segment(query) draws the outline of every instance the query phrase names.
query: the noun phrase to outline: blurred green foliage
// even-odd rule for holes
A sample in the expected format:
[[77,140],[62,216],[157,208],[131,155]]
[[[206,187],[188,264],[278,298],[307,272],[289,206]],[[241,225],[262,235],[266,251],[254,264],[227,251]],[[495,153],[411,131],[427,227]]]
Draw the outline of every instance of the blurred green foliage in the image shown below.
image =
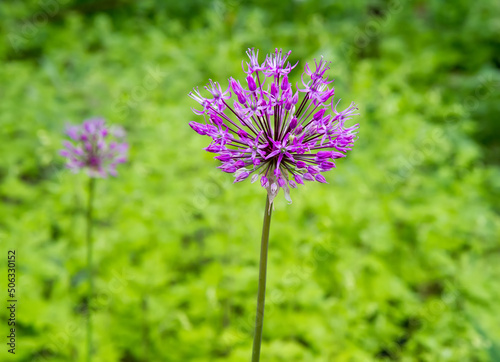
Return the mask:
[[[14,247],[18,253],[18,361],[80,361],[84,355],[84,321],[87,309],[84,234],[85,175],[68,174],[59,155],[65,124],[98,115],[127,127],[132,158],[116,178],[97,182],[95,253],[98,270],[94,324],[97,361],[247,361],[250,355],[256,293],[260,230],[265,197],[263,189],[248,182],[232,185],[232,177],[218,171],[212,156],[202,150],[209,140],[191,131],[187,123],[198,118],[189,109],[197,105],[186,96],[190,89],[212,79],[224,82],[230,75],[242,79],[241,62],[248,47],[261,48],[261,55],[280,47],[293,50],[291,60],[301,62],[293,76],[299,81],[300,67],[321,55],[333,61],[331,73],[344,106],[354,100],[360,107],[360,136],[354,149],[327,177],[329,185],[310,184],[292,192],[292,206],[280,197],[272,219],[266,316],[262,354],[265,361],[500,361],[500,142],[500,2],[492,0],[442,2],[414,0],[332,2],[323,0],[282,1],[118,1],[29,0],[1,2],[0,87],[0,224],[1,256]],[[0,331],[8,329],[2,312]],[[9,360],[3,345],[0,360]]]

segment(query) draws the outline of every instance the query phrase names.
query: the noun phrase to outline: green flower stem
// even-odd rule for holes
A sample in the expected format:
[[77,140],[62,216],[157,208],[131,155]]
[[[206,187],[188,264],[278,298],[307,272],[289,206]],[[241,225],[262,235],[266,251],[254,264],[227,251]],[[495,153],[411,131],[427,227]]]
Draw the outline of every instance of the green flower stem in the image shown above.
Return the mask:
[[269,234],[271,220],[272,208],[269,202],[268,196],[266,193],[266,204],[265,208],[261,242],[261,248],[259,272],[259,276],[258,293],[256,314],[255,331],[252,354],[252,362],[258,362],[260,358],[261,343],[264,318],[265,298],[266,283],[267,265]]
[[92,228],[93,224],[92,220],[93,212],[93,204],[95,184],[95,180],[93,177],[89,177],[88,186],[88,199],[86,219],[86,233],[87,255],[87,267],[89,288],[87,304],[87,361],[91,362],[92,346],[92,334],[91,311],[93,292],[92,258]]

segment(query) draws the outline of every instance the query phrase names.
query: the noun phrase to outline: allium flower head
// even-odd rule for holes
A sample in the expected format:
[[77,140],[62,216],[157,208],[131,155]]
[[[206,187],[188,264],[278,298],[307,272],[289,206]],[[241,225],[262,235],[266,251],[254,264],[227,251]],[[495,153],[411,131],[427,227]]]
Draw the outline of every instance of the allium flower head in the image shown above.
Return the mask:
[[326,74],[330,64],[321,59],[315,62],[314,69],[306,63],[301,78],[303,87],[293,87],[288,78],[289,73],[297,66],[287,61],[291,51],[285,54],[277,48],[274,54],[269,54],[261,64],[258,59],[258,53],[251,49],[247,51],[249,62],[242,63],[246,78],[246,86],[232,78],[229,79],[229,85],[225,91],[218,82],[211,81],[205,88],[211,96],[207,98],[203,97],[197,88],[188,95],[202,105],[202,110],[192,110],[198,115],[204,115],[205,123],[189,122],[192,129],[201,135],[206,135],[212,138],[212,143],[204,150],[218,154],[214,157],[222,163],[219,167],[222,171],[234,174],[236,183],[251,176],[252,183],[260,179],[261,186],[267,189],[271,204],[281,188],[284,190],[285,198],[291,203],[290,188],[295,188],[306,181],[327,182],[322,173],[330,170],[335,167],[335,159],[343,157],[354,143],[359,125],[348,127],[344,123],[354,116],[357,109],[354,103],[342,111],[337,110],[338,102],[334,102],[334,88],[329,86],[332,82]]
[[64,149],[60,151],[61,156],[65,157],[67,160],[66,166],[75,173],[82,169],[86,169],[90,177],[101,177],[105,178],[109,174],[113,176],[117,176],[116,165],[127,161],[128,144],[123,142],[125,135],[125,131],[119,126],[106,127],[105,120],[98,118],[84,121],[82,125],[72,125],[67,127],[66,133],[73,142],[69,141],[64,141]]

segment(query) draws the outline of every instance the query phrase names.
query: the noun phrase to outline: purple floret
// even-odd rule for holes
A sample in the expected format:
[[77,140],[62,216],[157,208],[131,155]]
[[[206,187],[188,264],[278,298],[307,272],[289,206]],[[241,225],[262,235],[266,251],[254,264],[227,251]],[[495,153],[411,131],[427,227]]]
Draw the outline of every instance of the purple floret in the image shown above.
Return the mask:
[[[292,66],[287,60],[292,52],[284,53],[276,48],[275,54],[268,54],[263,64],[258,61],[258,50],[250,49],[246,52],[250,61],[243,65],[243,69],[246,74],[245,85],[230,77],[228,89],[223,90],[219,83],[212,81],[204,88],[213,96],[208,98],[203,97],[197,88],[188,94],[202,106],[202,110],[192,110],[198,115],[204,115],[205,123],[190,122],[190,126],[200,135],[206,135],[212,138],[212,143],[204,150],[218,154],[214,157],[222,163],[220,169],[225,172],[234,173],[236,183],[242,181],[252,175],[252,183],[260,177],[260,185],[267,189],[271,204],[281,187],[284,191],[285,198],[291,202],[289,187],[295,188],[306,181],[327,182],[322,173],[330,170],[335,167],[334,159],[345,157],[345,152],[350,150],[357,136],[358,123],[350,127],[345,127],[345,122],[354,116],[357,109],[354,103],[341,112],[337,111],[338,102],[334,103],[334,88],[329,86],[332,82],[326,74],[330,64],[321,58],[319,62],[315,61],[315,71],[306,63],[301,77],[303,88],[296,86],[295,92],[287,76],[297,64]],[[304,94],[299,104],[299,93]]]
[[64,148],[59,153],[67,159],[66,166],[75,173],[82,169],[86,169],[90,177],[100,177],[105,178],[109,175],[113,176],[117,176],[116,165],[127,162],[128,144],[123,142],[125,135],[125,131],[119,126],[106,127],[105,120],[98,118],[84,121],[81,125],[67,126],[66,133],[72,141],[64,141]]

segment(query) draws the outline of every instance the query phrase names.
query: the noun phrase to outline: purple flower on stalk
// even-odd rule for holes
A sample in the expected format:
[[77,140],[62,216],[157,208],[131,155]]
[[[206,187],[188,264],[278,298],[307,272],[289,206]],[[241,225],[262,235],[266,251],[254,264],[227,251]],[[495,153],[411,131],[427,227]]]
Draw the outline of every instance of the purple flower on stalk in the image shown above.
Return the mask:
[[[296,86],[295,92],[287,76],[297,64],[292,66],[287,60],[292,51],[285,54],[277,48],[274,54],[269,54],[263,63],[258,62],[258,53],[253,48],[246,51],[250,61],[243,65],[243,70],[246,74],[247,88],[232,78],[229,79],[229,86],[225,92],[220,84],[211,80],[206,89],[213,97],[204,98],[197,89],[189,93],[190,97],[202,105],[202,110],[193,110],[196,114],[205,116],[205,123],[189,122],[190,126],[199,134],[211,136],[213,142],[204,150],[219,154],[215,158],[221,161],[222,165],[218,167],[225,172],[234,173],[236,182],[242,181],[252,174],[252,183],[260,177],[260,184],[267,189],[270,205],[280,190],[284,190],[285,198],[291,203],[290,187],[295,188],[306,181],[327,182],[322,173],[330,170],[335,167],[334,159],[345,157],[345,152],[350,150],[357,136],[358,123],[349,127],[345,126],[346,121],[359,114],[354,103],[341,112],[337,111],[338,102],[334,103],[334,88],[329,86],[332,82],[326,74],[330,64],[321,59],[315,62],[314,70],[306,63],[301,77],[303,88]],[[299,93],[304,94],[299,104]],[[234,92],[235,99],[229,104]]]
[[64,141],[64,147],[59,154],[67,159],[66,166],[75,173],[82,169],[87,169],[89,176],[95,178],[100,177],[105,178],[109,173],[112,177],[117,175],[116,166],[127,161],[128,144],[124,142],[125,132],[121,126],[115,126],[107,127],[104,120],[100,118],[86,120],[80,125],[71,125],[67,127],[66,133],[73,142],[69,141]]

